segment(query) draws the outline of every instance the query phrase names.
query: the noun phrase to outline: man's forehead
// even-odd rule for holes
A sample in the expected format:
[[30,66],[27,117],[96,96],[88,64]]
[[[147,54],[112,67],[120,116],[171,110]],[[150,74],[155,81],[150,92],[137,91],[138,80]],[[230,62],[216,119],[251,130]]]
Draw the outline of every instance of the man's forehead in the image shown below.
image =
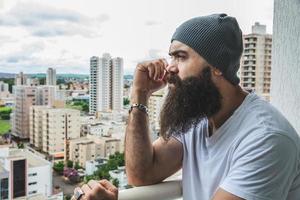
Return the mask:
[[182,51],[186,51],[187,52],[191,50],[191,48],[185,44],[179,41],[176,40],[172,41],[172,42],[169,48],[169,53],[180,50]]

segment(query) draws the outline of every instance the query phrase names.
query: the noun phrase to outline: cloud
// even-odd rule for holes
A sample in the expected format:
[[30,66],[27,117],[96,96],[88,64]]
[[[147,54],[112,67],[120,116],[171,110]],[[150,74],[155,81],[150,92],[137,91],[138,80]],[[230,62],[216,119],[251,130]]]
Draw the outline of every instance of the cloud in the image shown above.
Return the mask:
[[70,36],[79,35],[85,37],[100,37],[99,30],[102,24],[110,19],[109,15],[102,14],[94,18],[88,17],[78,12],[71,10],[63,9],[59,9],[52,7],[43,5],[36,3],[17,3],[15,7],[8,11],[8,13],[3,13],[0,17],[0,26],[6,26],[17,27],[21,26],[34,36],[43,37]]
[[153,26],[161,24],[160,23],[160,22],[152,20],[149,20],[145,22],[145,25],[148,26]]
[[0,56],[0,60],[5,61],[8,63],[18,63],[26,61],[32,61],[37,53],[41,53],[45,48],[45,46],[44,42],[35,42],[33,43],[22,45],[21,49],[8,53],[5,54]]
[[152,49],[148,50],[147,54],[142,58],[134,60],[131,60],[131,64],[132,62],[134,67],[137,63],[139,63],[145,61],[147,61],[161,58],[165,58],[167,56],[167,52],[159,49]]

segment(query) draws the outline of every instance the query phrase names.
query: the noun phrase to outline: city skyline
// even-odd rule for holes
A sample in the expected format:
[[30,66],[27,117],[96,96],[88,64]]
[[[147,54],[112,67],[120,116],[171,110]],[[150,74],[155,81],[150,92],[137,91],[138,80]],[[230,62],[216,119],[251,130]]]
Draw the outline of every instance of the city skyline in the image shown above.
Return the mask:
[[104,2],[92,1],[88,4],[83,1],[72,2],[68,0],[60,1],[34,1],[30,0],[14,1],[2,0],[0,4],[0,41],[3,51],[0,52],[0,72],[18,73],[21,69],[25,73],[39,73],[44,72],[50,67],[56,68],[58,73],[74,73],[89,74],[89,57],[98,56],[108,52],[113,55],[124,58],[124,74],[132,74],[137,63],[143,60],[148,60],[167,55],[171,36],[178,25],[188,18],[219,12],[223,12],[236,17],[244,33],[250,33],[251,25],[257,21],[267,26],[267,32],[272,34],[273,0],[263,1],[249,1],[245,2],[224,0],[216,2],[202,2],[190,0],[185,2],[167,0],[163,2],[153,1],[141,1],[133,0],[129,2],[115,1]]

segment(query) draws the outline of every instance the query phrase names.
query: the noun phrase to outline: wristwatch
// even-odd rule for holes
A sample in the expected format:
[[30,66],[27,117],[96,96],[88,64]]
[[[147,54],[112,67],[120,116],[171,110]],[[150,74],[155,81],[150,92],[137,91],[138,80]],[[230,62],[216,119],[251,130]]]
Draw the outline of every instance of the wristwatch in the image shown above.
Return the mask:
[[129,110],[129,115],[133,109],[136,108],[140,110],[141,111],[142,111],[148,115],[148,110],[147,106],[146,106],[142,104],[132,104]]

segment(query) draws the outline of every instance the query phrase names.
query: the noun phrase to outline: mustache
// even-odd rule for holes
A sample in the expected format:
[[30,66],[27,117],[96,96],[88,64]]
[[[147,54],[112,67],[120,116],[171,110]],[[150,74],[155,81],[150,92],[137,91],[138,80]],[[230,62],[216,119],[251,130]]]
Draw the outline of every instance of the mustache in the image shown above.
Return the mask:
[[180,77],[175,73],[171,72],[172,73],[168,73],[165,78],[168,84],[172,84],[176,87],[178,87],[182,86],[182,81]]

